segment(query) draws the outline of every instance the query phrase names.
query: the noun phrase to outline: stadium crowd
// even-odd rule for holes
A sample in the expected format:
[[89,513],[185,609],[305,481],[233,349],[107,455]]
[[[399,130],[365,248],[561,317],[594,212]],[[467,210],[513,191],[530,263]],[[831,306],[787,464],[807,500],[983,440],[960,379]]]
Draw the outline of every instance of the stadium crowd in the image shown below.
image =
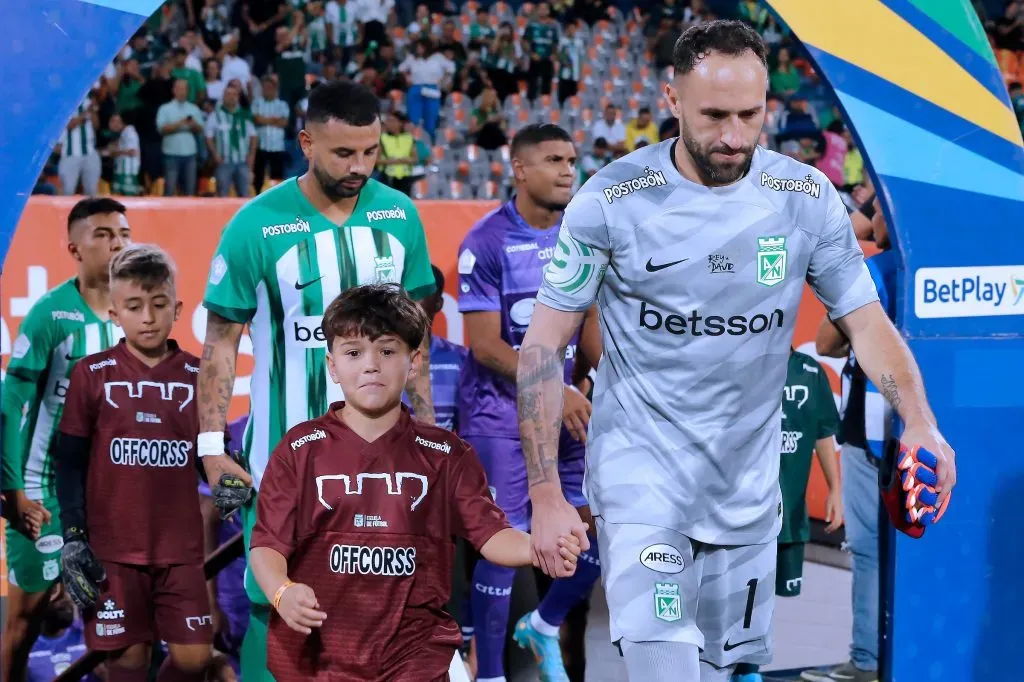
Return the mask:
[[[671,47],[682,28],[720,16],[738,17],[755,27],[770,47],[770,99],[762,144],[819,167],[858,204],[863,202],[864,162],[826,87],[804,55],[802,46],[758,1],[718,2],[610,3],[604,0],[544,3],[413,3],[390,0],[270,0],[251,2],[170,0],[144,25],[99,78],[67,126],[35,191],[39,193],[190,196],[249,196],[305,168],[297,139],[309,90],[323,81],[346,77],[369,85],[381,98],[389,114],[378,177],[416,198],[503,198],[510,188],[507,141],[524,124],[541,121],[559,122],[572,132],[578,147],[580,182],[615,157],[677,132],[659,89],[671,67]],[[1020,117],[1024,120],[1024,102],[1018,70],[1024,70],[1019,3],[1010,2],[1004,15],[986,23]]]
[[[376,179],[414,198],[508,198],[513,188],[509,143],[527,124],[557,122],[570,132],[580,154],[574,188],[619,156],[678,135],[678,124],[661,96],[660,85],[672,74],[672,49],[682,29],[724,16],[738,18],[755,28],[769,47],[769,97],[761,144],[819,169],[839,191],[852,214],[872,203],[873,190],[852,134],[800,44],[758,1],[735,3],[670,0],[647,4],[612,4],[604,0],[562,0],[517,5],[443,2],[420,4],[390,0],[169,0],[139,31],[99,79],[70,121],[35,192],[127,196],[253,196],[308,167],[296,135],[305,125],[309,92],[324,83],[346,78],[367,86],[380,98],[385,117]],[[241,643],[249,619],[240,559],[209,585],[219,649],[235,654],[218,659],[210,678],[235,680]],[[1010,1],[994,20],[978,5],[1024,129],[1024,5]],[[58,650],[68,663],[85,649],[68,600],[49,604],[36,649],[40,658]],[[206,488],[202,502],[207,552],[242,530],[237,519],[220,520]],[[860,227],[858,237],[871,235],[870,217]],[[245,421],[230,425],[240,443]]]

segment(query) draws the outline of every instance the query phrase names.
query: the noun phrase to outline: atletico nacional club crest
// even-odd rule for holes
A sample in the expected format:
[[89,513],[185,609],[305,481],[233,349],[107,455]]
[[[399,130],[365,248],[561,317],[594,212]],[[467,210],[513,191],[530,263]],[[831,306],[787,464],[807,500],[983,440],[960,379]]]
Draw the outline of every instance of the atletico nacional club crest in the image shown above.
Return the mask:
[[657,618],[667,622],[674,622],[681,619],[681,601],[679,591],[679,585],[674,583],[655,583],[655,614]]
[[767,286],[773,286],[785,280],[787,265],[787,250],[785,245],[786,237],[758,237],[757,266],[757,283]]

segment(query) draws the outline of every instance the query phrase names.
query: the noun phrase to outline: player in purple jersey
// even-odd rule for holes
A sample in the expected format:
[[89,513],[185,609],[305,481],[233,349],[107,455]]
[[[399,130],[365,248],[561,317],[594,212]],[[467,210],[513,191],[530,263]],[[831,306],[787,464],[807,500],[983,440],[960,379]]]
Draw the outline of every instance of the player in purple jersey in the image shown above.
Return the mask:
[[[240,674],[240,651],[249,620],[250,608],[244,585],[245,557],[239,557],[222,569],[213,580],[207,582],[215,633],[215,647],[225,653],[236,675]],[[242,531],[241,516],[234,514],[223,520],[213,502],[209,485],[201,481],[198,486],[204,529],[205,553],[207,557],[220,546]],[[248,418],[244,415],[228,425],[228,449],[234,452],[240,450]]]
[[[50,682],[59,676],[72,664],[86,653],[82,620],[77,618],[73,603],[64,591],[58,589],[43,612],[39,636],[29,653],[25,682]],[[80,682],[100,682],[101,678],[94,673],[83,677]]]
[[[431,391],[434,404],[436,425],[454,432],[458,432],[458,419],[457,400],[460,378],[468,353],[465,347],[428,331],[430,335],[430,369]],[[432,327],[434,319],[443,309],[444,275],[436,265],[431,265],[436,287],[434,293],[420,301]],[[409,406],[407,395],[403,395],[403,402]]]
[[[459,308],[463,314],[470,352],[460,385],[461,435],[474,446],[484,466],[493,496],[513,526],[526,530],[530,524],[528,486],[517,426],[516,385],[518,350],[530,322],[544,267],[552,257],[557,240],[561,213],[571,199],[576,153],[569,133],[552,124],[527,125],[513,138],[511,153],[516,189],[514,198],[479,221],[466,236],[460,248],[458,267],[460,277]],[[538,656],[542,682],[567,680],[559,645],[559,628],[571,608],[587,597],[600,572],[595,541],[591,551],[581,556],[575,576],[555,582],[536,611],[522,618],[516,626],[515,641]],[[478,667],[478,682],[504,682],[503,656],[514,571],[480,560],[474,572],[472,604]],[[577,508],[586,508],[587,502],[582,492],[586,427],[591,409],[589,401],[571,384],[571,364],[565,375],[565,425],[558,446],[560,480],[567,500]],[[567,357],[572,360],[576,353],[578,334],[568,344]]]

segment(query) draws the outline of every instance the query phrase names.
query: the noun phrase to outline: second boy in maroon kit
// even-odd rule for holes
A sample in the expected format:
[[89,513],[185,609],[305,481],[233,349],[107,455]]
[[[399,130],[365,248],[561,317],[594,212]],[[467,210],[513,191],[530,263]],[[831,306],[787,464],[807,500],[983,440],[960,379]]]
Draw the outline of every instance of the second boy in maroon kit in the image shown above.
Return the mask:
[[158,682],[200,681],[209,661],[212,625],[203,570],[202,529],[196,483],[195,439],[199,429],[194,390],[200,361],[167,337],[182,308],[175,293],[173,264],[158,247],[139,244],[121,251],[111,262],[111,318],[125,330],[125,340],[106,351],[86,357],[73,369],[61,424],[57,455],[57,486],[65,544],[62,553],[63,580],[70,595],[83,610],[88,648],[108,652],[107,678],[109,682],[144,682],[148,677],[151,644],[167,641],[170,655],[159,672]]
[[[530,565],[529,535],[511,527],[490,496],[482,467],[470,446],[447,430],[416,421],[401,403],[403,387],[416,375],[416,354],[428,324],[422,309],[393,285],[366,285],[347,290],[326,309],[322,326],[329,350],[328,365],[332,378],[341,385],[347,402],[334,403],[325,416],[294,426],[275,449],[261,487],[251,547],[251,568],[273,607],[268,636],[267,667],[279,682],[318,680],[334,682],[441,682],[462,663],[456,652],[462,638],[456,622],[443,611],[449,597],[454,556],[453,535],[467,539],[485,558],[499,565]],[[573,540],[562,538],[563,574],[573,573],[580,549]]]

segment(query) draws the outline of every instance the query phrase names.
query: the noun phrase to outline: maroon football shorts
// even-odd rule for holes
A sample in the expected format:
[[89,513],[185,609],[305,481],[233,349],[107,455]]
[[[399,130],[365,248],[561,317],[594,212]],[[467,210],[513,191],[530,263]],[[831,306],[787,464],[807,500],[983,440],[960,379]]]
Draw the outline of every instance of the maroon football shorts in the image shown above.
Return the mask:
[[101,587],[97,605],[84,614],[86,642],[90,650],[115,651],[137,644],[162,640],[176,644],[210,644],[213,639],[212,619],[203,567],[199,565],[143,566],[103,561],[108,580]]

